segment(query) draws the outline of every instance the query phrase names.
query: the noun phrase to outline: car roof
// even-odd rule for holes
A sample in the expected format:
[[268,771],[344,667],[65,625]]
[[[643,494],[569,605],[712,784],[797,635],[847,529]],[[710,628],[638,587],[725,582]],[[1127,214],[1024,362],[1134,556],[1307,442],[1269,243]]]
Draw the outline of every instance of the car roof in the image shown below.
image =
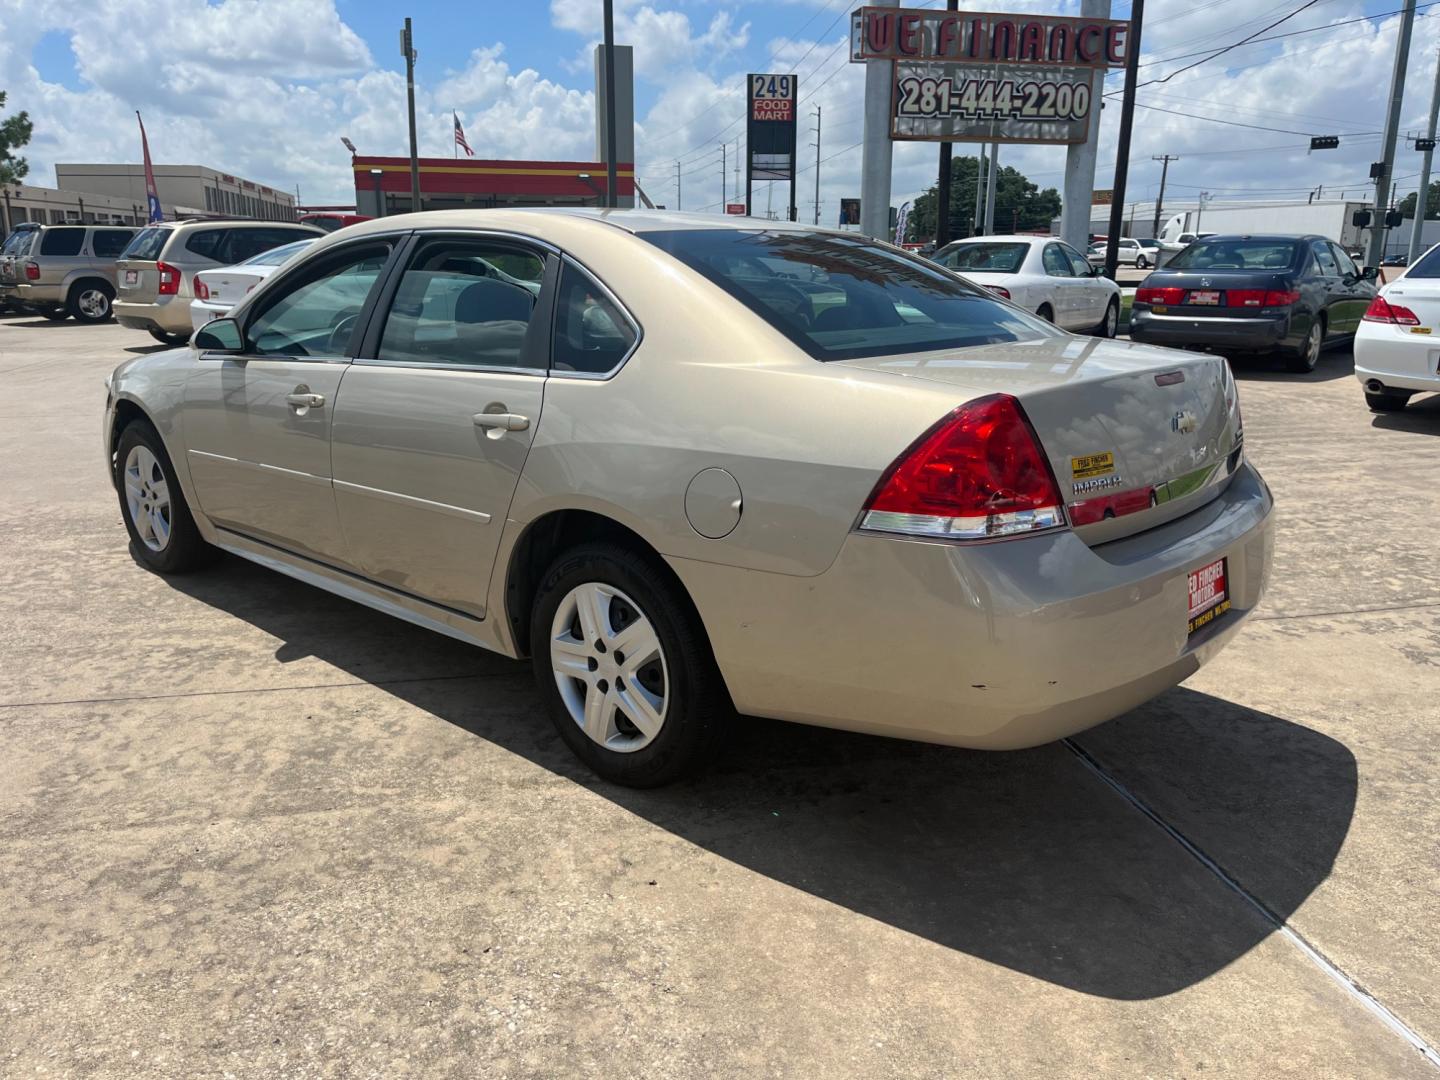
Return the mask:
[[1232,233],[1228,234],[1215,233],[1206,235],[1202,238],[1207,240],[1228,242],[1233,241],[1292,242],[1318,240],[1328,240],[1328,238],[1313,234]]
[[1060,237],[1052,236],[1042,236],[1019,234],[995,234],[991,235],[980,235],[963,238],[949,242],[945,247],[950,247],[962,244],[985,242],[1023,242],[1027,243],[1044,242],[1063,242]]

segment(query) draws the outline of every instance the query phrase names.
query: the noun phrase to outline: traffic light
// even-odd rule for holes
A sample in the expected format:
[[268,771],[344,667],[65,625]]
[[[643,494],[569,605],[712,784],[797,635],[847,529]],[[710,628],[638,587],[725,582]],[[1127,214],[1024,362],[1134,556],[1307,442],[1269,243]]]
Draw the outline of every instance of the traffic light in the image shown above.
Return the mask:
[[1415,150],[1423,152],[1432,152],[1436,147],[1436,139],[1430,138],[1417,138],[1415,141]]
[[1368,210],[1357,210],[1352,213],[1352,225],[1356,227],[1363,228],[1368,227],[1371,222],[1371,212]]
[[1401,226],[1404,220],[1401,212],[1397,209],[1390,209],[1385,216],[1384,221],[1386,228],[1396,228]]
[[1339,145],[1339,136],[1315,136],[1310,139],[1310,150],[1336,149]]

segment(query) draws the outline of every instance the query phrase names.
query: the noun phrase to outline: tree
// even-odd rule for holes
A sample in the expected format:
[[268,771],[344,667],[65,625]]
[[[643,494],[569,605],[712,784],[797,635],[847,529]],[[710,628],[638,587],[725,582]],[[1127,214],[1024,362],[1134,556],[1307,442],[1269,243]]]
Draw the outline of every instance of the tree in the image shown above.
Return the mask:
[[[13,152],[27,145],[32,135],[33,126],[25,110],[14,116],[0,121],[0,186],[18,182],[28,174],[28,162],[23,158],[14,156]],[[0,91],[0,114],[4,110],[6,95],[5,91]]]
[[[1429,186],[1425,215],[1428,220],[1440,217],[1440,181],[1433,181]],[[1404,197],[1397,206],[1405,218],[1413,218],[1418,194],[1412,192]]]
[[[1048,230],[1061,208],[1061,198],[1055,188],[1040,189],[1015,168],[1003,165],[998,171],[995,214],[995,227],[998,232]],[[978,156],[952,158],[951,200],[949,210],[951,238],[965,238],[974,232],[974,210],[979,162]],[[937,187],[933,185],[916,199],[909,218],[907,239],[913,242],[928,241],[935,236]]]

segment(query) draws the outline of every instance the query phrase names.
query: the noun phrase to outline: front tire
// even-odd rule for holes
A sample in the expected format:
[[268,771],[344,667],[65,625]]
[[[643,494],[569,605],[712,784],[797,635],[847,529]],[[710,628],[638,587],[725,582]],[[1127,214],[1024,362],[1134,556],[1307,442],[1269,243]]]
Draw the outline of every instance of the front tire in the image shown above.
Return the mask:
[[1399,412],[1405,409],[1411,396],[1411,393],[1389,390],[1385,390],[1377,393],[1366,390],[1364,395],[1368,407],[1374,412],[1387,413]]
[[1314,371],[1318,363],[1324,336],[1324,324],[1322,319],[1313,319],[1304,341],[1297,351],[1287,354],[1284,359],[1285,369],[1293,373],[1302,374]]
[[1140,270],[1144,270],[1148,268],[1149,264],[1146,258],[1142,255],[1137,257],[1135,264],[1136,269]]
[[707,763],[717,751],[733,710],[697,614],[676,582],[647,559],[624,547],[592,542],[563,553],[544,575],[533,605],[530,646],[538,689],[564,742],[594,772],[608,781],[631,787],[654,787],[669,783]]
[[135,420],[125,427],[118,441],[114,481],[118,493],[122,517],[130,536],[132,554],[147,568],[162,574],[181,574],[195,569],[208,562],[214,551],[200,536],[160,436],[148,422]]
[[1037,310],[1036,314],[1041,318],[1053,324],[1055,322],[1053,308],[1048,304],[1042,304]]
[[1119,299],[1112,298],[1107,306],[1105,317],[1099,325],[1092,330],[1092,335],[1113,340],[1118,334],[1119,311]]
[[79,283],[71,289],[67,303],[67,313],[81,323],[94,324],[108,321],[112,316],[113,291],[107,283],[100,281],[85,281]]
[[148,332],[155,340],[163,344],[174,347],[183,346],[189,342],[191,334],[187,333],[181,334],[170,333],[157,327],[149,327]]

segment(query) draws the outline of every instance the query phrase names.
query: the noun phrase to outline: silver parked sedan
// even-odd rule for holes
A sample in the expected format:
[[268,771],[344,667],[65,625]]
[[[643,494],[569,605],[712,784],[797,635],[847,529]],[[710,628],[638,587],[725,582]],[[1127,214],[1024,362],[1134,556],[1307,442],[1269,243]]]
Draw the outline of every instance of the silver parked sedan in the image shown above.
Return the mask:
[[782,224],[636,211],[485,210],[386,217],[322,238],[184,348],[122,363],[109,383],[104,447],[136,559],[164,574],[197,568],[217,547],[436,631],[534,663],[540,690],[565,741],[601,776],[635,786],[667,782],[712,754],[734,711],[973,748],[1017,748],[1050,741],[1116,716],[1184,679],[1225,645],[1260,599],[1272,560],[1271,495],[1244,455],[1237,390],[1224,359],[1070,335],[921,259],[857,236]]

